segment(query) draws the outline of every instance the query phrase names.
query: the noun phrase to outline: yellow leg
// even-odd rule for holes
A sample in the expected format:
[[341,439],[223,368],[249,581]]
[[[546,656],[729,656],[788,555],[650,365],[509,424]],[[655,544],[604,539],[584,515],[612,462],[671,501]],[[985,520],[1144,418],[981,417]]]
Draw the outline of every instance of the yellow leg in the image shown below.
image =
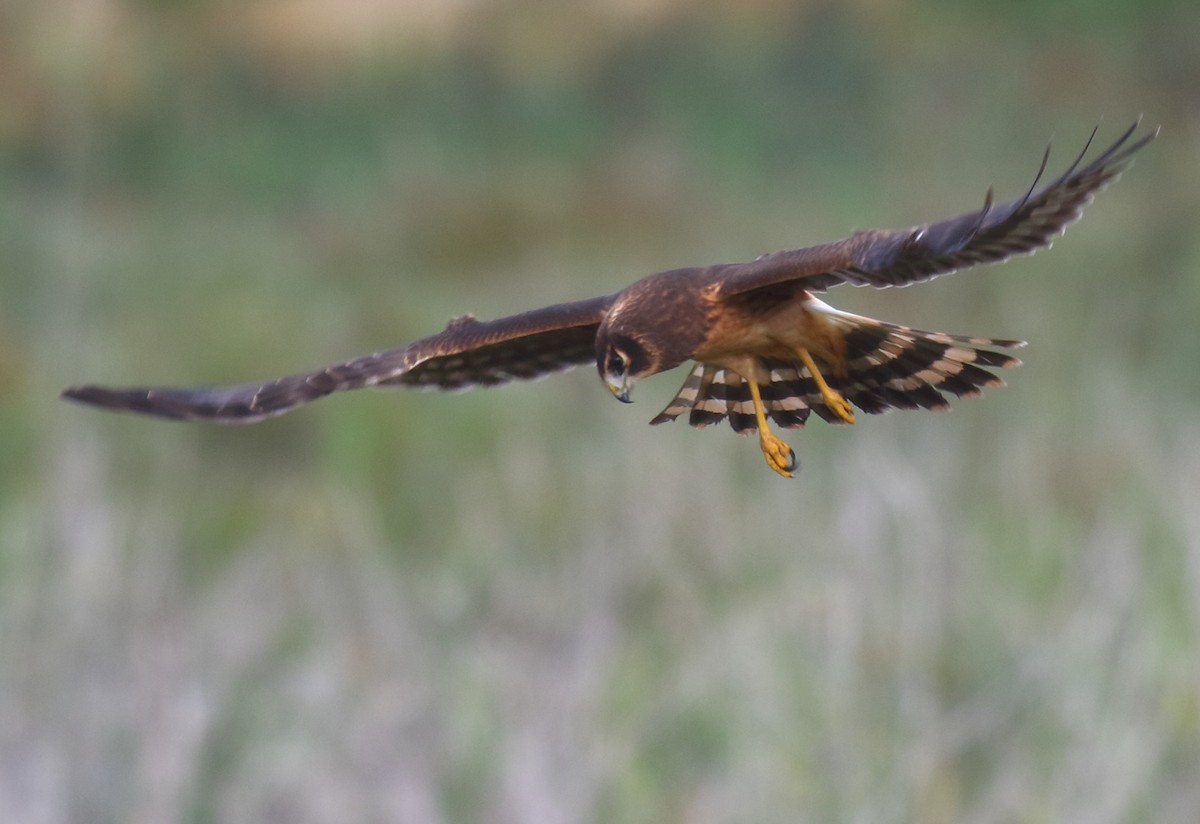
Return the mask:
[[847,423],[851,424],[855,423],[855,416],[849,403],[840,393],[830,387],[825,380],[807,349],[799,348],[797,353],[817,385],[823,400],[828,409]]
[[794,453],[786,443],[772,434],[769,429],[757,382],[751,379],[747,379],[754,407],[761,449],[768,465],[779,474],[785,477],[791,477],[797,466]]

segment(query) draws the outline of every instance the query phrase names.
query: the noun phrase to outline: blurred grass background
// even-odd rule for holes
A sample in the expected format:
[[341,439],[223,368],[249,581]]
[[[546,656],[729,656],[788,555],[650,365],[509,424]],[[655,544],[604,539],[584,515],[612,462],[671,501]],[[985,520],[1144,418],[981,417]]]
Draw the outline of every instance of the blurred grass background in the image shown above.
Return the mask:
[[[519,0],[265,0],[253,3],[18,0],[0,8],[0,818],[7,822],[417,821],[422,822],[1192,822],[1200,805],[1200,334],[1200,15],[1191,2],[829,2],[638,0],[570,4]],[[1163,134],[1049,253],[903,291],[838,290],[836,306],[930,329],[1029,339],[1009,386],[943,415],[901,413],[790,434],[804,471],[789,483],[768,472],[754,443],[722,429],[645,426],[682,380],[673,374],[640,385],[636,407],[615,405],[589,369],[534,384],[461,394],[355,393],[249,429],[190,427],[101,414],[58,402],[57,391],[72,382],[241,382],[304,369],[423,336],[465,310],[487,317],[612,291],[649,272],[835,239],[858,227],[907,225],[978,207],[989,184],[1006,197],[1024,190],[1050,138],[1057,173],[1100,121],[1103,145],[1140,113]]]

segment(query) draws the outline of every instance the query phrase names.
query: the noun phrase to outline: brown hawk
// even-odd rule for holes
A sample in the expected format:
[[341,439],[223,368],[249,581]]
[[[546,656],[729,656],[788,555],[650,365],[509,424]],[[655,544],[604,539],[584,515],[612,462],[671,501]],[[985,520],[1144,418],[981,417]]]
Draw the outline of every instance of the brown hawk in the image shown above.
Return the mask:
[[982,387],[1004,383],[988,369],[1019,365],[1018,359],[995,350],[1019,347],[1024,342],[921,331],[839,311],[812,295],[841,283],[879,287],[904,286],[981,263],[996,262],[1045,247],[1079,216],[1094,195],[1130,164],[1132,155],[1155,137],[1158,131],[1133,139],[1138,122],[1087,165],[1082,164],[1092,138],[1065,174],[1038,189],[1050,153],[1048,148],[1034,183],[1024,196],[997,205],[990,189],[980,210],[908,229],[861,231],[839,242],[764,255],[751,262],[672,270],[648,276],[613,295],[554,305],[484,323],[467,314],[451,320],[443,331],[408,345],[265,383],[206,388],[112,388],[90,385],[65,389],[64,397],[97,406],[183,420],[249,424],[336,391],[366,387],[411,386],[453,389],[535,378],[592,361],[615,397],[627,403],[635,380],[695,361],[676,398],[650,423],[659,424],[687,412],[689,423],[700,428],[727,418],[736,433],[757,432],[767,465],[787,477],[797,468],[793,451],[769,430],[768,419],[785,428],[802,427],[811,412],[832,423],[854,423],[853,406],[872,415],[893,408],[945,409],[947,393],[959,397],[978,395]]

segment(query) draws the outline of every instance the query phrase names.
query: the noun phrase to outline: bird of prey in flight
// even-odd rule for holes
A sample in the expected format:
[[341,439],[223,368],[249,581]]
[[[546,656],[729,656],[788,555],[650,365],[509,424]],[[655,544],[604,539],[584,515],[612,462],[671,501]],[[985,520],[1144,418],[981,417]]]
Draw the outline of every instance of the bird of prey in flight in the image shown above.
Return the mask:
[[980,264],[1000,261],[1045,247],[1076,219],[1095,194],[1130,165],[1133,154],[1155,138],[1157,131],[1135,137],[1136,121],[1109,147],[1085,163],[1092,138],[1065,173],[1039,188],[1049,155],[1048,147],[1033,185],[1020,197],[997,204],[989,190],[979,210],[911,228],[861,231],[837,242],[763,255],[754,261],[676,269],[650,275],[611,295],[553,305],[487,322],[468,314],[451,320],[443,331],[404,346],[267,382],[233,386],[112,388],[87,384],[66,389],[62,396],[85,404],[173,419],[250,424],[334,392],[365,387],[413,386],[454,389],[536,378],[593,361],[613,396],[628,403],[635,381],[692,361],[684,385],[652,425],[688,414],[689,424],[700,427],[727,419],[736,433],[756,432],[767,465],[782,476],[791,476],[797,465],[793,450],[770,431],[769,420],[784,428],[802,427],[812,411],[831,423],[854,423],[856,409],[873,415],[894,408],[946,409],[946,394],[969,397],[1003,381],[988,369],[1012,367],[1020,361],[1001,351],[1024,345],[1021,341],[928,332],[839,311],[813,295],[843,283],[882,288],[912,284]]

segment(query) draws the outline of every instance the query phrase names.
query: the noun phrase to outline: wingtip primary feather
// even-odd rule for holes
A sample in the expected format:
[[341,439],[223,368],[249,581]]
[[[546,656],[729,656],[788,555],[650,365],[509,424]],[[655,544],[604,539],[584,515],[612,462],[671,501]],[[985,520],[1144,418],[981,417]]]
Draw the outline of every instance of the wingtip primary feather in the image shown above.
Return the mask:
[[173,403],[171,398],[160,392],[157,398],[154,390],[141,388],[131,389],[118,389],[95,385],[79,385],[64,389],[59,397],[78,403],[114,411],[131,411],[166,419],[183,420],[190,417],[187,410]]
[[74,402],[95,406],[107,407],[111,408],[116,406],[122,399],[130,394],[126,391],[116,390],[96,385],[85,384],[68,387],[60,392],[60,398]]

